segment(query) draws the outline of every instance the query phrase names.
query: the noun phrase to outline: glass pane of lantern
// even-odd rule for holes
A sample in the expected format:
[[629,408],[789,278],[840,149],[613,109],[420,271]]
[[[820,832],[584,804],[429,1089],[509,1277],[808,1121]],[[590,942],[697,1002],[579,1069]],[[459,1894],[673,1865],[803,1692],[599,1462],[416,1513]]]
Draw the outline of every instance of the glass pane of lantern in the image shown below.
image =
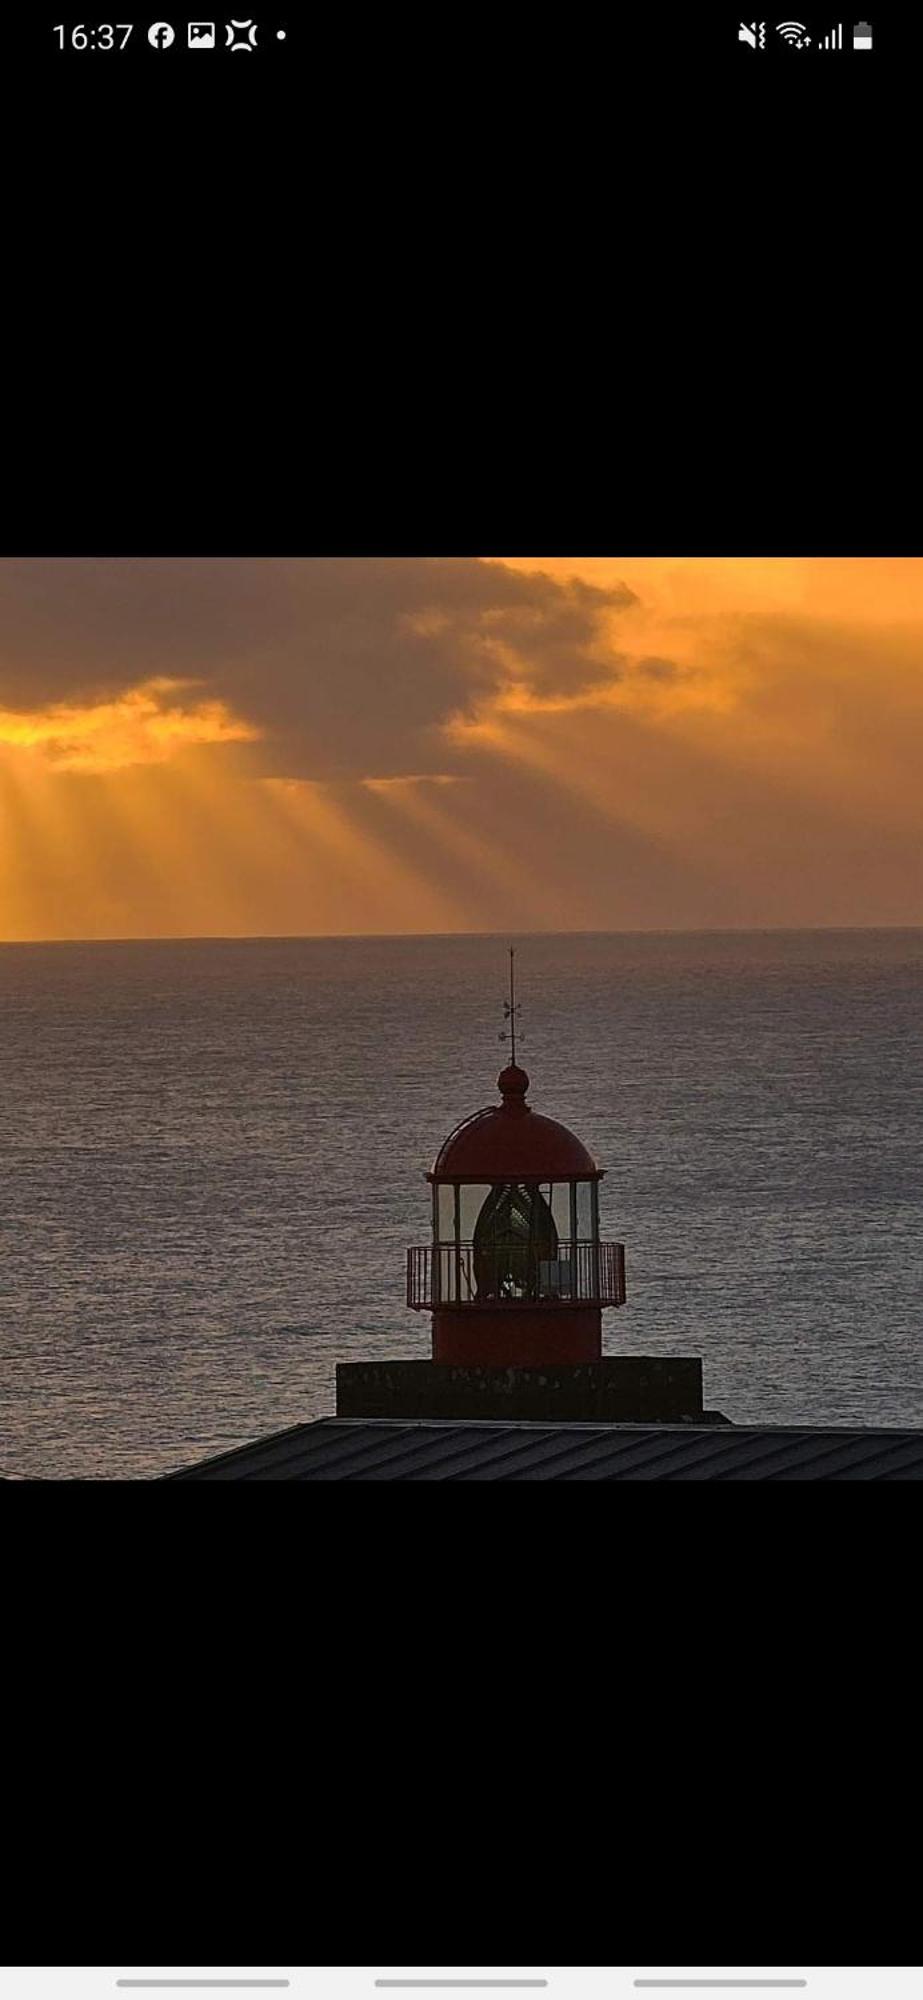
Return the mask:
[[438,1188],[438,1242],[454,1242],[455,1229],[454,1220],[455,1187],[443,1185]]
[[463,1185],[460,1189],[460,1241],[472,1242],[478,1217],[490,1190],[490,1185],[488,1183]]
[[588,1240],[592,1238],[593,1192],[592,1183],[585,1181],[577,1182],[577,1216],[578,1236],[580,1240]]
[[[551,1207],[555,1225],[561,1239],[568,1241],[571,1236],[571,1182],[556,1183],[551,1191]],[[542,1190],[547,1194],[549,1190]]]

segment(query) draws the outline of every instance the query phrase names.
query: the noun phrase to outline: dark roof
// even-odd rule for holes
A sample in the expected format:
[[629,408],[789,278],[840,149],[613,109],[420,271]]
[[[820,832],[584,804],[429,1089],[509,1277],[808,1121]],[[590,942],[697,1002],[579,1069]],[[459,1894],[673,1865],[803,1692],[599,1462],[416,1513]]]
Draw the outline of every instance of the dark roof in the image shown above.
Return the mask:
[[514,1179],[565,1180],[571,1178],[600,1178],[600,1172],[586,1147],[568,1127],[530,1107],[525,1100],[530,1078],[520,1067],[509,1065],[498,1077],[502,1103],[484,1108],[462,1121],[444,1141],[428,1179],[501,1181]]
[[168,1476],[183,1479],[306,1481],[576,1480],[580,1481],[739,1480],[807,1481],[822,1480],[923,1481],[923,1430],[760,1427],[409,1421],[321,1419]]

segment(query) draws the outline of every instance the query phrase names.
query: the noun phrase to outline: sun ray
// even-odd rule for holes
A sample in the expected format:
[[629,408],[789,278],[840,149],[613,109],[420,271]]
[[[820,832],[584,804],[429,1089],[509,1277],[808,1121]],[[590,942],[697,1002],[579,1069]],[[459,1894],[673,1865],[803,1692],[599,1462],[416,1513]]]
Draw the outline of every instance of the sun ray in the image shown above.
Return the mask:
[[[486,922],[500,921],[513,905],[523,925],[540,927],[547,918],[547,894],[526,862],[509,844],[489,839],[470,824],[471,787],[463,781],[448,783],[415,778],[365,779],[365,786],[390,809],[405,816],[422,835],[429,846],[453,863],[465,920],[475,928],[484,928]],[[470,815],[464,820],[454,816],[460,812]]]
[[134,829],[137,842],[157,855],[162,901],[175,916],[169,926],[178,934],[221,935],[247,929],[252,913],[254,885],[246,866],[247,857],[233,828],[234,785],[227,785],[230,796],[227,812],[219,809],[217,788],[202,782],[202,772],[176,762],[147,767],[127,783],[124,776],[112,785],[119,795],[121,810]]
[[[100,890],[92,867],[92,845],[80,815],[69,812],[58,783],[29,752],[18,755],[8,753],[1,756],[5,807],[4,871],[29,888],[19,890],[20,934],[30,938],[54,936],[71,937],[86,935],[85,923],[93,924]],[[10,922],[4,918],[4,935],[11,936]]]
[[[362,804],[359,787],[333,787],[296,780],[267,779],[263,781],[283,810],[289,813],[307,844],[324,855],[325,867],[334,871],[326,904],[331,913],[331,929],[335,934],[361,928],[377,934],[392,929],[450,928],[451,905],[448,899],[432,889],[421,871],[398,858],[379,827],[360,823]],[[363,910],[361,920],[343,918],[351,903]]]

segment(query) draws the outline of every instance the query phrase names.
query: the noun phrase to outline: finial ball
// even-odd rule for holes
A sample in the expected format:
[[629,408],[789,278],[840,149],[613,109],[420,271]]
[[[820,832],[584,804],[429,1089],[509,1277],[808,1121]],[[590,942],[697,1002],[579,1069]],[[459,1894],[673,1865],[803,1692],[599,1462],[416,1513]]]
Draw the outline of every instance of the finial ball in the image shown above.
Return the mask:
[[498,1078],[498,1087],[503,1097],[524,1098],[529,1086],[530,1080],[528,1075],[524,1069],[515,1064],[511,1063],[502,1070]]

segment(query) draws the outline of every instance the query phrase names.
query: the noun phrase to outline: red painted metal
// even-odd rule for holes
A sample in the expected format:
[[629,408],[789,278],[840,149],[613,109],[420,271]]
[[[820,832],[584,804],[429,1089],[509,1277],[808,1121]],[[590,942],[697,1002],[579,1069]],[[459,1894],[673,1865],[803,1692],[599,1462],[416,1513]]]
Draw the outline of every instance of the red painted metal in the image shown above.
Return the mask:
[[482,1109],[456,1127],[441,1147],[428,1178],[432,1181],[471,1181],[601,1179],[602,1173],[583,1144],[566,1126],[533,1110],[525,1101],[529,1080],[527,1072],[511,1064],[498,1077],[502,1103]]
[[493,1310],[471,1311],[461,1308],[436,1309],[433,1316],[433,1358],[436,1363],[491,1367],[568,1364],[601,1359],[601,1312],[599,1307],[530,1307],[498,1305]]

